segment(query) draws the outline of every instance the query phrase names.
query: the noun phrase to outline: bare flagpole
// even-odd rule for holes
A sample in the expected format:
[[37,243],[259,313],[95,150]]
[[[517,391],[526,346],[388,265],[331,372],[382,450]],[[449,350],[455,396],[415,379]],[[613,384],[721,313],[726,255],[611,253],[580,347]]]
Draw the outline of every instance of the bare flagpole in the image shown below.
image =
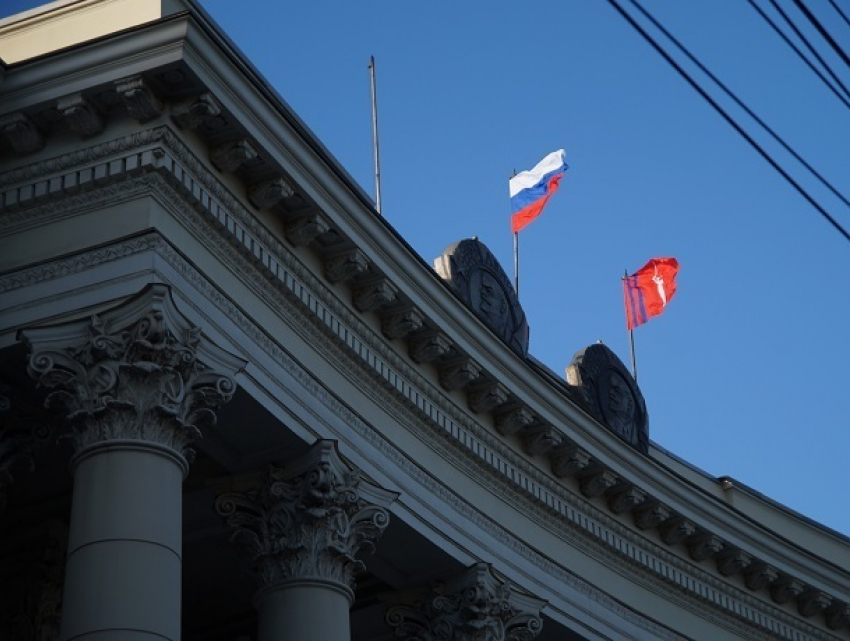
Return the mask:
[[[637,376],[636,361],[634,339],[634,333],[633,329],[629,329],[629,336],[632,373],[636,384],[637,382]],[[628,301],[626,298],[626,280],[628,277],[628,271],[624,270],[623,282],[624,294],[624,303],[628,306]]]
[[378,133],[377,100],[375,60],[374,56],[370,56],[370,61],[369,65],[371,85],[372,114],[374,159],[375,171],[376,195],[375,204],[376,202],[376,209],[379,215],[381,214],[381,194],[380,171]]

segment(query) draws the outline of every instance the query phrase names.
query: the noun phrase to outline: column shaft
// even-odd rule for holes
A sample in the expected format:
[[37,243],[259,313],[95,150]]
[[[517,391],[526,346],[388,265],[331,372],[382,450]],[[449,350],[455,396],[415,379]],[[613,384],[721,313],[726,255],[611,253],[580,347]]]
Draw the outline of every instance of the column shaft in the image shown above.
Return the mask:
[[121,441],[99,447],[78,459],[74,473],[75,486],[71,518],[61,634],[62,641],[141,641],[151,639],[177,641],[180,637],[182,508],[182,481],[184,471],[173,454],[146,443]]
[[349,596],[343,591],[324,583],[298,582],[263,591],[257,595],[255,602],[258,609],[258,641],[350,641]]

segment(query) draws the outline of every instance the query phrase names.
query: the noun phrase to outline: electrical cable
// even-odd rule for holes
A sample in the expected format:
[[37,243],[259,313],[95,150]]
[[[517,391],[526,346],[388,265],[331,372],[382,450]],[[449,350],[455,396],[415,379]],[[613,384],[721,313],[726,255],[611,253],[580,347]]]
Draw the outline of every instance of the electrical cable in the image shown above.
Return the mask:
[[843,19],[846,24],[850,27],[850,20],[847,16],[840,8],[836,3],[835,0],[828,0],[830,4],[834,9]]
[[831,77],[841,88],[846,96],[850,96],[850,92],[819,54],[815,48],[796,26],[793,21],[779,5],[776,0],[769,0],[777,12],[781,15],[797,36],[803,43]]
[[718,85],[718,87],[765,130],[772,136],[775,141],[779,144],[800,163],[823,185],[850,209],[850,200],[840,192],[810,164],[803,158],[782,138],[741,100],[717,77],[708,69],[675,37],[637,2],[631,0],[632,4],[693,63],[714,82]]
[[830,45],[836,53],[849,68],[850,66],[850,59],[844,51],[826,30],[819,21],[804,4],[801,0],[794,0],[795,4],[798,8],[806,17],[819,33]]
[[[850,241],[850,233],[846,230],[796,181],[716,102],[636,21],[629,13],[624,10],[617,0],[608,0],[609,4],[680,74],[715,110],[732,127],[777,171],[781,174],[790,185],[832,225],[846,240]],[[636,0],[631,0],[632,4],[639,6]]]
[[850,103],[823,74],[820,70],[816,68],[800,49],[787,36],[770,17],[766,15],[762,9],[752,0],[747,0],[753,8],[773,29],[800,58],[836,96],[849,110],[850,108]]

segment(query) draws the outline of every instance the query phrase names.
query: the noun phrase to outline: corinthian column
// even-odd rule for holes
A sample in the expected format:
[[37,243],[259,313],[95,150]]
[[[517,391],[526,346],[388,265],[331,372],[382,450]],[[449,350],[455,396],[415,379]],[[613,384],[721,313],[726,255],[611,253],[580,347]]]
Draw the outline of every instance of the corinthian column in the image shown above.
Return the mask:
[[361,552],[371,552],[389,521],[387,507],[398,495],[384,490],[362,479],[359,471],[346,465],[340,458],[334,441],[320,440],[304,455],[282,469],[270,467],[261,485],[247,492],[222,494],[217,500],[216,508],[234,530],[233,540],[244,544],[252,556],[259,583],[255,604],[259,612],[258,641],[350,641],[349,609],[354,599],[354,576],[365,567],[356,555]]
[[245,363],[208,343],[176,309],[167,286],[151,284],[136,297],[119,306],[85,320],[21,331],[21,337],[30,349],[29,372],[43,387],[52,388],[46,404],[65,409],[75,451],[71,461],[74,486],[60,639],[102,641],[179,640],[180,622],[182,536],[182,484],[192,453],[188,445],[201,434],[198,428],[215,420],[214,410],[231,397],[235,389],[233,376]]
[[389,605],[386,618],[396,637],[421,641],[530,641],[543,629],[540,613],[546,602],[521,592],[495,575],[488,564],[478,563],[471,566],[461,574],[446,581],[436,582],[429,587],[396,596]]

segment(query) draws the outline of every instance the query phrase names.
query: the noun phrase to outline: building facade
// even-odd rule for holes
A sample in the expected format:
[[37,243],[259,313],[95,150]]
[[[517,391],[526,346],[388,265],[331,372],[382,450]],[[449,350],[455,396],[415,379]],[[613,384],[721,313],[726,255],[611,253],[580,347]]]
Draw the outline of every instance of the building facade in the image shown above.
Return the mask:
[[[577,640],[850,639],[850,540],[782,507],[730,478],[710,478],[645,439],[645,409],[636,384],[603,347],[590,346],[561,378],[528,356],[525,320],[497,262],[475,241],[457,243],[431,266],[416,255],[309,130],[193,0],[61,0],[0,22],[0,512],[0,639],[249,641],[253,640],[506,639]],[[632,401],[623,419],[606,400],[618,384]]]

